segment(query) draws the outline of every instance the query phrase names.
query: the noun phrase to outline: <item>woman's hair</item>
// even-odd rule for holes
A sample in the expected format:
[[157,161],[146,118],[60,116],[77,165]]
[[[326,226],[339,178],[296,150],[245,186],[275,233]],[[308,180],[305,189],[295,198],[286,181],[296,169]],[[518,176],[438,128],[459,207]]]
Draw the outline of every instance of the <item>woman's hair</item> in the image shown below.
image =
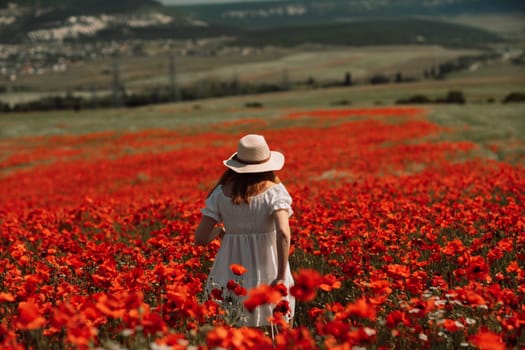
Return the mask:
[[263,172],[259,173],[237,173],[230,169],[228,169],[223,174],[216,185],[208,195],[208,198],[217,186],[231,183],[232,189],[231,197],[234,204],[249,203],[249,198],[260,193],[265,189],[266,181],[270,181],[274,183],[280,183],[280,180],[277,176],[274,171]]

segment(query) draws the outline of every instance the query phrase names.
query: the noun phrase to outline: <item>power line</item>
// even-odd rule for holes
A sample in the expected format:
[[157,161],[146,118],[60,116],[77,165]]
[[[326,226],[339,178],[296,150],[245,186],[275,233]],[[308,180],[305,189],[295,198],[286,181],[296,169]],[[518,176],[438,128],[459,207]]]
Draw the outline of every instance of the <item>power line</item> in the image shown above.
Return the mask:
[[121,107],[122,103],[121,94],[122,89],[120,79],[120,64],[118,54],[119,53],[115,53],[113,61],[113,70],[112,89],[112,93],[113,107]]
[[175,52],[173,49],[170,54],[170,62],[169,66],[170,76],[170,89],[171,99],[174,103],[180,101],[180,93],[176,83],[176,73],[177,75],[175,57]]

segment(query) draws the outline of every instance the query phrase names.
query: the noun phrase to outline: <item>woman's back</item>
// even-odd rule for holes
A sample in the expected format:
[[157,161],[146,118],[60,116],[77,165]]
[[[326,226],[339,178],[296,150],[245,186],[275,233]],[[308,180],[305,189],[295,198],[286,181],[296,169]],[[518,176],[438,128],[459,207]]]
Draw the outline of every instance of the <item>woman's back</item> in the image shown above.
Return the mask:
[[283,184],[268,182],[260,193],[251,197],[249,203],[234,204],[231,199],[231,185],[226,184],[223,186],[219,185],[212,193],[207,202],[208,211],[202,213],[206,215],[212,215],[224,223],[227,234],[254,234],[269,233],[275,231],[275,228],[272,214],[275,210],[282,209],[287,209],[290,216],[292,212],[290,205],[292,199]]

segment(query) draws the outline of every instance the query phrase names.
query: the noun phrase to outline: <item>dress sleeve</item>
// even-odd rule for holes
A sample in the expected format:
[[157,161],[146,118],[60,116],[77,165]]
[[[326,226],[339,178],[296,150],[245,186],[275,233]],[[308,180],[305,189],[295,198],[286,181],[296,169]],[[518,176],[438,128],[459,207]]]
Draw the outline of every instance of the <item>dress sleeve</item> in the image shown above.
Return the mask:
[[285,185],[277,185],[274,196],[272,196],[269,215],[272,215],[274,211],[281,209],[286,209],[289,217],[293,214],[292,203],[292,199],[290,195],[284,186]]
[[205,203],[205,207],[201,209],[202,216],[203,215],[212,218],[218,222],[221,222],[222,220],[221,214],[220,214],[218,202],[221,189],[219,185],[215,189],[206,200]]

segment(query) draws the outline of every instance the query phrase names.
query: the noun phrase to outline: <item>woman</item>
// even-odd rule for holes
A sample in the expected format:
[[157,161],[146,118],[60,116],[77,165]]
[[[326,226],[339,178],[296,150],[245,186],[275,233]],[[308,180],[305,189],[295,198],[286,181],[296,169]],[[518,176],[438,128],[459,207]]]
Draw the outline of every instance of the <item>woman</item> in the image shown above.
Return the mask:
[[[270,150],[263,136],[259,135],[246,135],[239,140],[237,152],[222,163],[228,168],[206,199],[206,206],[202,210],[202,219],[195,233],[196,244],[205,245],[220,235],[223,239],[206,284],[206,290],[209,294],[214,288],[226,290],[229,280],[237,281],[248,290],[263,284],[275,285],[283,284],[289,289],[293,284],[293,280],[288,262],[290,243],[289,217],[293,212],[291,207],[292,199],[284,186],[274,172],[281,169],[284,164],[284,157],[282,153]],[[267,318],[272,316],[272,305],[261,305],[252,312],[242,311],[243,316],[239,325],[254,327],[269,325]],[[241,277],[234,275],[230,268],[233,263],[244,266],[247,270]],[[290,308],[288,319],[292,319],[295,304],[292,296],[288,295],[286,299]],[[225,226],[216,226],[221,223]]]

